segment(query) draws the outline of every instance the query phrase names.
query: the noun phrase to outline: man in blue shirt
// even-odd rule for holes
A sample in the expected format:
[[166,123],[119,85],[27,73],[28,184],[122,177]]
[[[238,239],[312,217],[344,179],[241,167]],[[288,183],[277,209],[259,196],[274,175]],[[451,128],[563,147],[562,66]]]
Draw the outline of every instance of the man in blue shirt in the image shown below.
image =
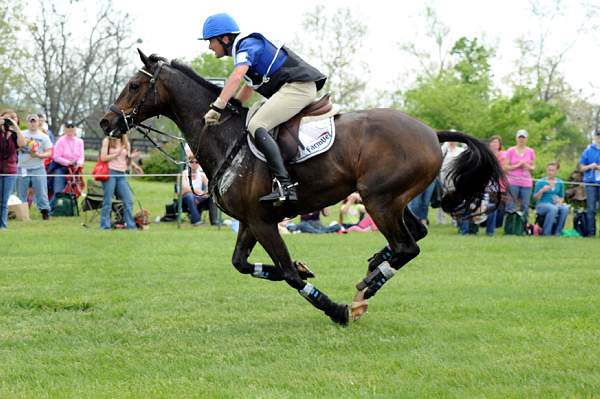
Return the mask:
[[588,225],[590,228],[590,236],[595,236],[595,224],[596,204],[600,199],[600,128],[597,128],[594,133],[594,143],[589,145],[584,151],[580,158],[580,169],[584,172],[583,181],[586,185],[586,201],[587,205],[586,214]]
[[[254,91],[268,99],[252,118],[247,128],[254,138],[256,146],[264,155],[273,179],[273,192],[260,198],[264,202],[297,201],[296,184],[290,179],[278,147],[269,131],[294,116],[315,99],[317,91],[325,85],[326,77],[281,43],[275,43],[259,33],[241,34],[238,25],[230,15],[222,13],[209,16],[203,26],[202,40],[209,40],[209,49],[213,51],[216,57],[232,56],[234,60],[234,70],[228,78],[218,98],[212,103],[209,111],[205,114],[204,118],[207,125],[218,124],[221,114],[227,103],[234,95],[242,103],[249,99]],[[235,94],[243,78],[246,85]]]
[[536,202],[536,211],[538,215],[545,217],[542,229],[542,235],[546,236],[553,235],[560,236],[565,224],[569,209],[564,203],[565,190],[563,181],[556,176],[560,164],[554,161],[547,164],[547,175],[536,182],[533,192],[533,197]]

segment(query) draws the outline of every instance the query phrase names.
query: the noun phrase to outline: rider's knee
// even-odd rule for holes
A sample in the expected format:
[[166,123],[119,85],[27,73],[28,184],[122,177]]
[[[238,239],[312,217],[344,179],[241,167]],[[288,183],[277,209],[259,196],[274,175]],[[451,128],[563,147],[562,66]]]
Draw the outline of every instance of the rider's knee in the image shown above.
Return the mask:
[[256,137],[255,136],[257,129],[262,128],[266,129],[268,132],[269,128],[259,121],[251,120],[249,124],[248,125],[248,130],[252,137]]

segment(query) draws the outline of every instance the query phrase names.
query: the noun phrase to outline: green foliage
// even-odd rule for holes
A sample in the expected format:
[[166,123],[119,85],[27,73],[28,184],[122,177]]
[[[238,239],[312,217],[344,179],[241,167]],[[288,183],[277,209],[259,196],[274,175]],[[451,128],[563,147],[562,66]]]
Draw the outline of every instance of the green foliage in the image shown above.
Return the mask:
[[233,61],[231,57],[224,57],[220,59],[216,58],[212,52],[206,52],[191,61],[191,67],[200,75],[205,78],[227,78],[233,70]]
[[0,106],[4,107],[8,104],[16,104],[23,82],[13,68],[24,60],[26,54],[22,48],[18,40],[18,34],[22,25],[24,20],[22,12],[23,3],[19,0],[0,0]]
[[[180,173],[180,167],[164,157],[158,150],[153,150],[148,158],[143,163],[144,172],[148,174],[175,174]],[[182,159],[182,150],[180,144],[176,142],[171,142],[164,145],[163,148],[169,155],[175,159]],[[148,177],[148,179],[159,181],[174,181],[173,177],[163,176],[165,177]]]
[[[555,159],[566,161],[576,158],[586,144],[586,138],[581,129],[570,120],[566,112],[558,103],[539,100],[537,93],[537,87],[516,86],[511,96],[505,96],[493,90],[490,74],[490,58],[494,55],[494,51],[478,44],[477,39],[470,40],[463,37],[456,42],[451,53],[457,57],[456,63],[435,76],[424,74],[418,78],[415,86],[404,93],[404,109],[410,114],[419,118],[436,129],[447,129],[452,128],[466,132],[482,138],[486,138],[496,134],[502,136],[505,147],[513,145],[515,132],[520,129],[526,129],[529,133],[528,145],[533,148],[545,160]],[[543,168],[538,168],[535,174],[544,173]]]

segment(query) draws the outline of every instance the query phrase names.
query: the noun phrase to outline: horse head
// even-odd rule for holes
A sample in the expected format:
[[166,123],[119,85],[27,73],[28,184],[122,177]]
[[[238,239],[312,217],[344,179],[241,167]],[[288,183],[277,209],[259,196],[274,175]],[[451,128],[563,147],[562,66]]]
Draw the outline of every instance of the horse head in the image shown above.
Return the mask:
[[115,101],[100,121],[100,126],[107,136],[120,137],[137,124],[149,118],[159,115],[168,101],[167,92],[160,78],[163,71],[163,67],[168,61],[164,58],[153,54],[148,57],[138,48],[139,56],[145,67],[138,70],[130,79]]

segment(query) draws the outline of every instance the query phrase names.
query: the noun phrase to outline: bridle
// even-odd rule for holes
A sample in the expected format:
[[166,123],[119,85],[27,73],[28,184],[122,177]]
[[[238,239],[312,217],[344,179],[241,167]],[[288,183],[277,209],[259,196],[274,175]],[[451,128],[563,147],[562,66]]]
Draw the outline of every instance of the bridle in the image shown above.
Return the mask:
[[172,139],[178,141],[183,148],[185,140],[184,138],[167,133],[144,124],[140,122],[136,122],[134,118],[143,106],[147,99],[150,92],[154,92],[155,106],[159,101],[159,93],[156,84],[159,78],[160,73],[166,62],[159,60],[156,68],[153,74],[142,68],[137,71],[151,78],[141,101],[133,109],[129,114],[117,107],[115,103],[111,104],[108,109],[119,116],[119,120],[116,128],[111,131],[107,136],[112,137],[114,132],[118,130],[126,132],[134,128],[139,132],[167,159],[177,165],[187,165],[189,168],[188,162],[177,160],[170,155],[158,144],[149,136],[150,131],[154,132]]

